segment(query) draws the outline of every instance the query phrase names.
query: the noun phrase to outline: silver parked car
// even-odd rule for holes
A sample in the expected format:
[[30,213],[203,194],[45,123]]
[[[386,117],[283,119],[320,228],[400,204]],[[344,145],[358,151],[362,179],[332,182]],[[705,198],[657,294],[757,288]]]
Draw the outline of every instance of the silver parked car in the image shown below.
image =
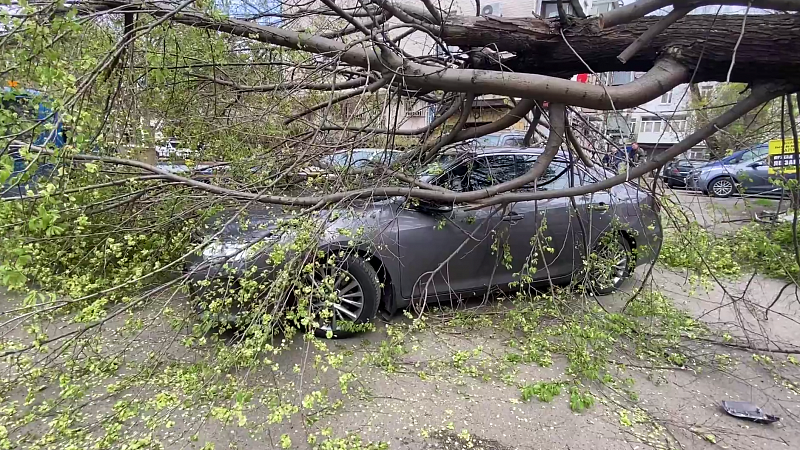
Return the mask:
[[728,197],[739,191],[748,193],[757,194],[773,193],[780,194],[780,190],[770,181],[773,177],[768,172],[768,145],[738,151],[726,157],[691,171],[687,180],[689,187],[710,195],[718,197]]
[[[320,226],[317,256],[332,255],[336,261],[335,292],[330,325],[321,329],[341,337],[336,324],[344,322],[364,323],[372,320],[380,306],[391,312],[408,306],[413,299],[439,300],[478,295],[489,290],[507,290],[530,284],[567,283],[578,277],[588,280],[595,293],[606,294],[618,288],[636,264],[653,261],[660,247],[662,230],[653,197],[629,184],[574,198],[557,198],[475,209],[475,205],[445,205],[400,198],[367,201],[344,208],[318,212],[311,219]],[[291,242],[292,237],[276,235],[283,217],[291,217],[275,207],[250,211],[248,223],[232,222],[221,231],[217,240],[191,262],[189,273],[194,285],[201,286],[218,277],[234,277],[247,272],[270,277],[277,271],[269,250],[279,242]],[[531,148],[496,148],[470,153],[423,173],[420,180],[459,192],[475,191],[516,178],[529,170],[543,150]],[[589,169],[561,152],[538,181],[515,192],[555,190],[596,182],[610,175],[601,169]],[[586,274],[585,262],[595,260],[589,254],[606,256]],[[247,251],[257,242],[266,242],[255,251]],[[311,277],[311,283],[321,283],[318,277]],[[194,295],[205,295],[201,287]]]

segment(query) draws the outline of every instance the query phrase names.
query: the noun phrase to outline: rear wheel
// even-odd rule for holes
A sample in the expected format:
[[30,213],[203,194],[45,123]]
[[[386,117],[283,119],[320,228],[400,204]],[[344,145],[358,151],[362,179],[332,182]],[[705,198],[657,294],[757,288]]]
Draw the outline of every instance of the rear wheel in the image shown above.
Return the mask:
[[590,257],[587,277],[590,289],[597,295],[606,295],[618,290],[630,275],[633,260],[633,256],[630,245],[622,234],[616,233],[612,235],[607,235],[601,238],[597,244],[595,250]]
[[330,267],[321,267],[308,277],[312,290],[310,308],[320,326],[314,330],[318,337],[344,338],[356,334],[357,325],[371,322],[376,316],[381,296],[381,288],[376,271],[367,261],[358,256],[352,255],[338,261]]
[[729,177],[721,177],[716,179],[711,182],[708,189],[711,194],[716,197],[726,198],[730,196],[734,193],[735,189],[735,184],[733,179]]

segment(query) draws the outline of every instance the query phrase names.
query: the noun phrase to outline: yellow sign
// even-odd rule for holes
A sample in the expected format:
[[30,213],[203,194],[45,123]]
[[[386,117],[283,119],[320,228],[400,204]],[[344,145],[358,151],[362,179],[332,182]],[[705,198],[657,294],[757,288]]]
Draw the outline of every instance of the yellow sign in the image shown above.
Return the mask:
[[788,139],[784,140],[776,139],[769,141],[768,160],[769,169],[768,170],[769,174],[782,173],[796,173],[798,158],[798,153],[794,146],[794,139]]

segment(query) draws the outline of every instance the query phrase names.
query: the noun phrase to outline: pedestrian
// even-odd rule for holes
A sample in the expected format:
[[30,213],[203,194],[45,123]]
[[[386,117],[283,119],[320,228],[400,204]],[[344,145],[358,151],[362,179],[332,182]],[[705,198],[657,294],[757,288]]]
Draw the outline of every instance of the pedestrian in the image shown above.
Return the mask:
[[630,165],[633,166],[638,165],[643,159],[646,154],[643,149],[642,150],[637,142],[632,142],[626,149],[627,157]]
[[628,158],[627,156],[627,152],[625,148],[619,148],[616,153],[614,157],[614,164],[616,172],[625,171],[629,164]]

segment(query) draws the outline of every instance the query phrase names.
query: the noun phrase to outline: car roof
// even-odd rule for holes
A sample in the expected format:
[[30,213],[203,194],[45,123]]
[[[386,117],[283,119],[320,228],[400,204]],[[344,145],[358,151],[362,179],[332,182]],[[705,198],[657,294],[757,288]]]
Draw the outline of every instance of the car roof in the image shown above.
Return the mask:
[[[543,153],[544,149],[540,147],[489,147],[485,148],[469,149],[457,153],[457,155],[468,155],[483,156],[517,154],[530,154],[539,155]],[[556,155],[556,159],[569,159],[569,153],[560,149]]]
[[473,150],[466,150],[467,153],[483,154],[506,153],[541,153],[545,150],[540,147],[516,147],[509,146],[505,147],[486,147],[480,148]]
[[336,150],[333,154],[340,154],[352,152],[377,152],[402,152],[399,150],[391,149],[369,148],[355,148],[351,149]]
[[496,136],[515,135],[523,135],[526,133],[524,132],[513,130],[509,130],[505,131],[502,131],[491,133],[485,136]]

